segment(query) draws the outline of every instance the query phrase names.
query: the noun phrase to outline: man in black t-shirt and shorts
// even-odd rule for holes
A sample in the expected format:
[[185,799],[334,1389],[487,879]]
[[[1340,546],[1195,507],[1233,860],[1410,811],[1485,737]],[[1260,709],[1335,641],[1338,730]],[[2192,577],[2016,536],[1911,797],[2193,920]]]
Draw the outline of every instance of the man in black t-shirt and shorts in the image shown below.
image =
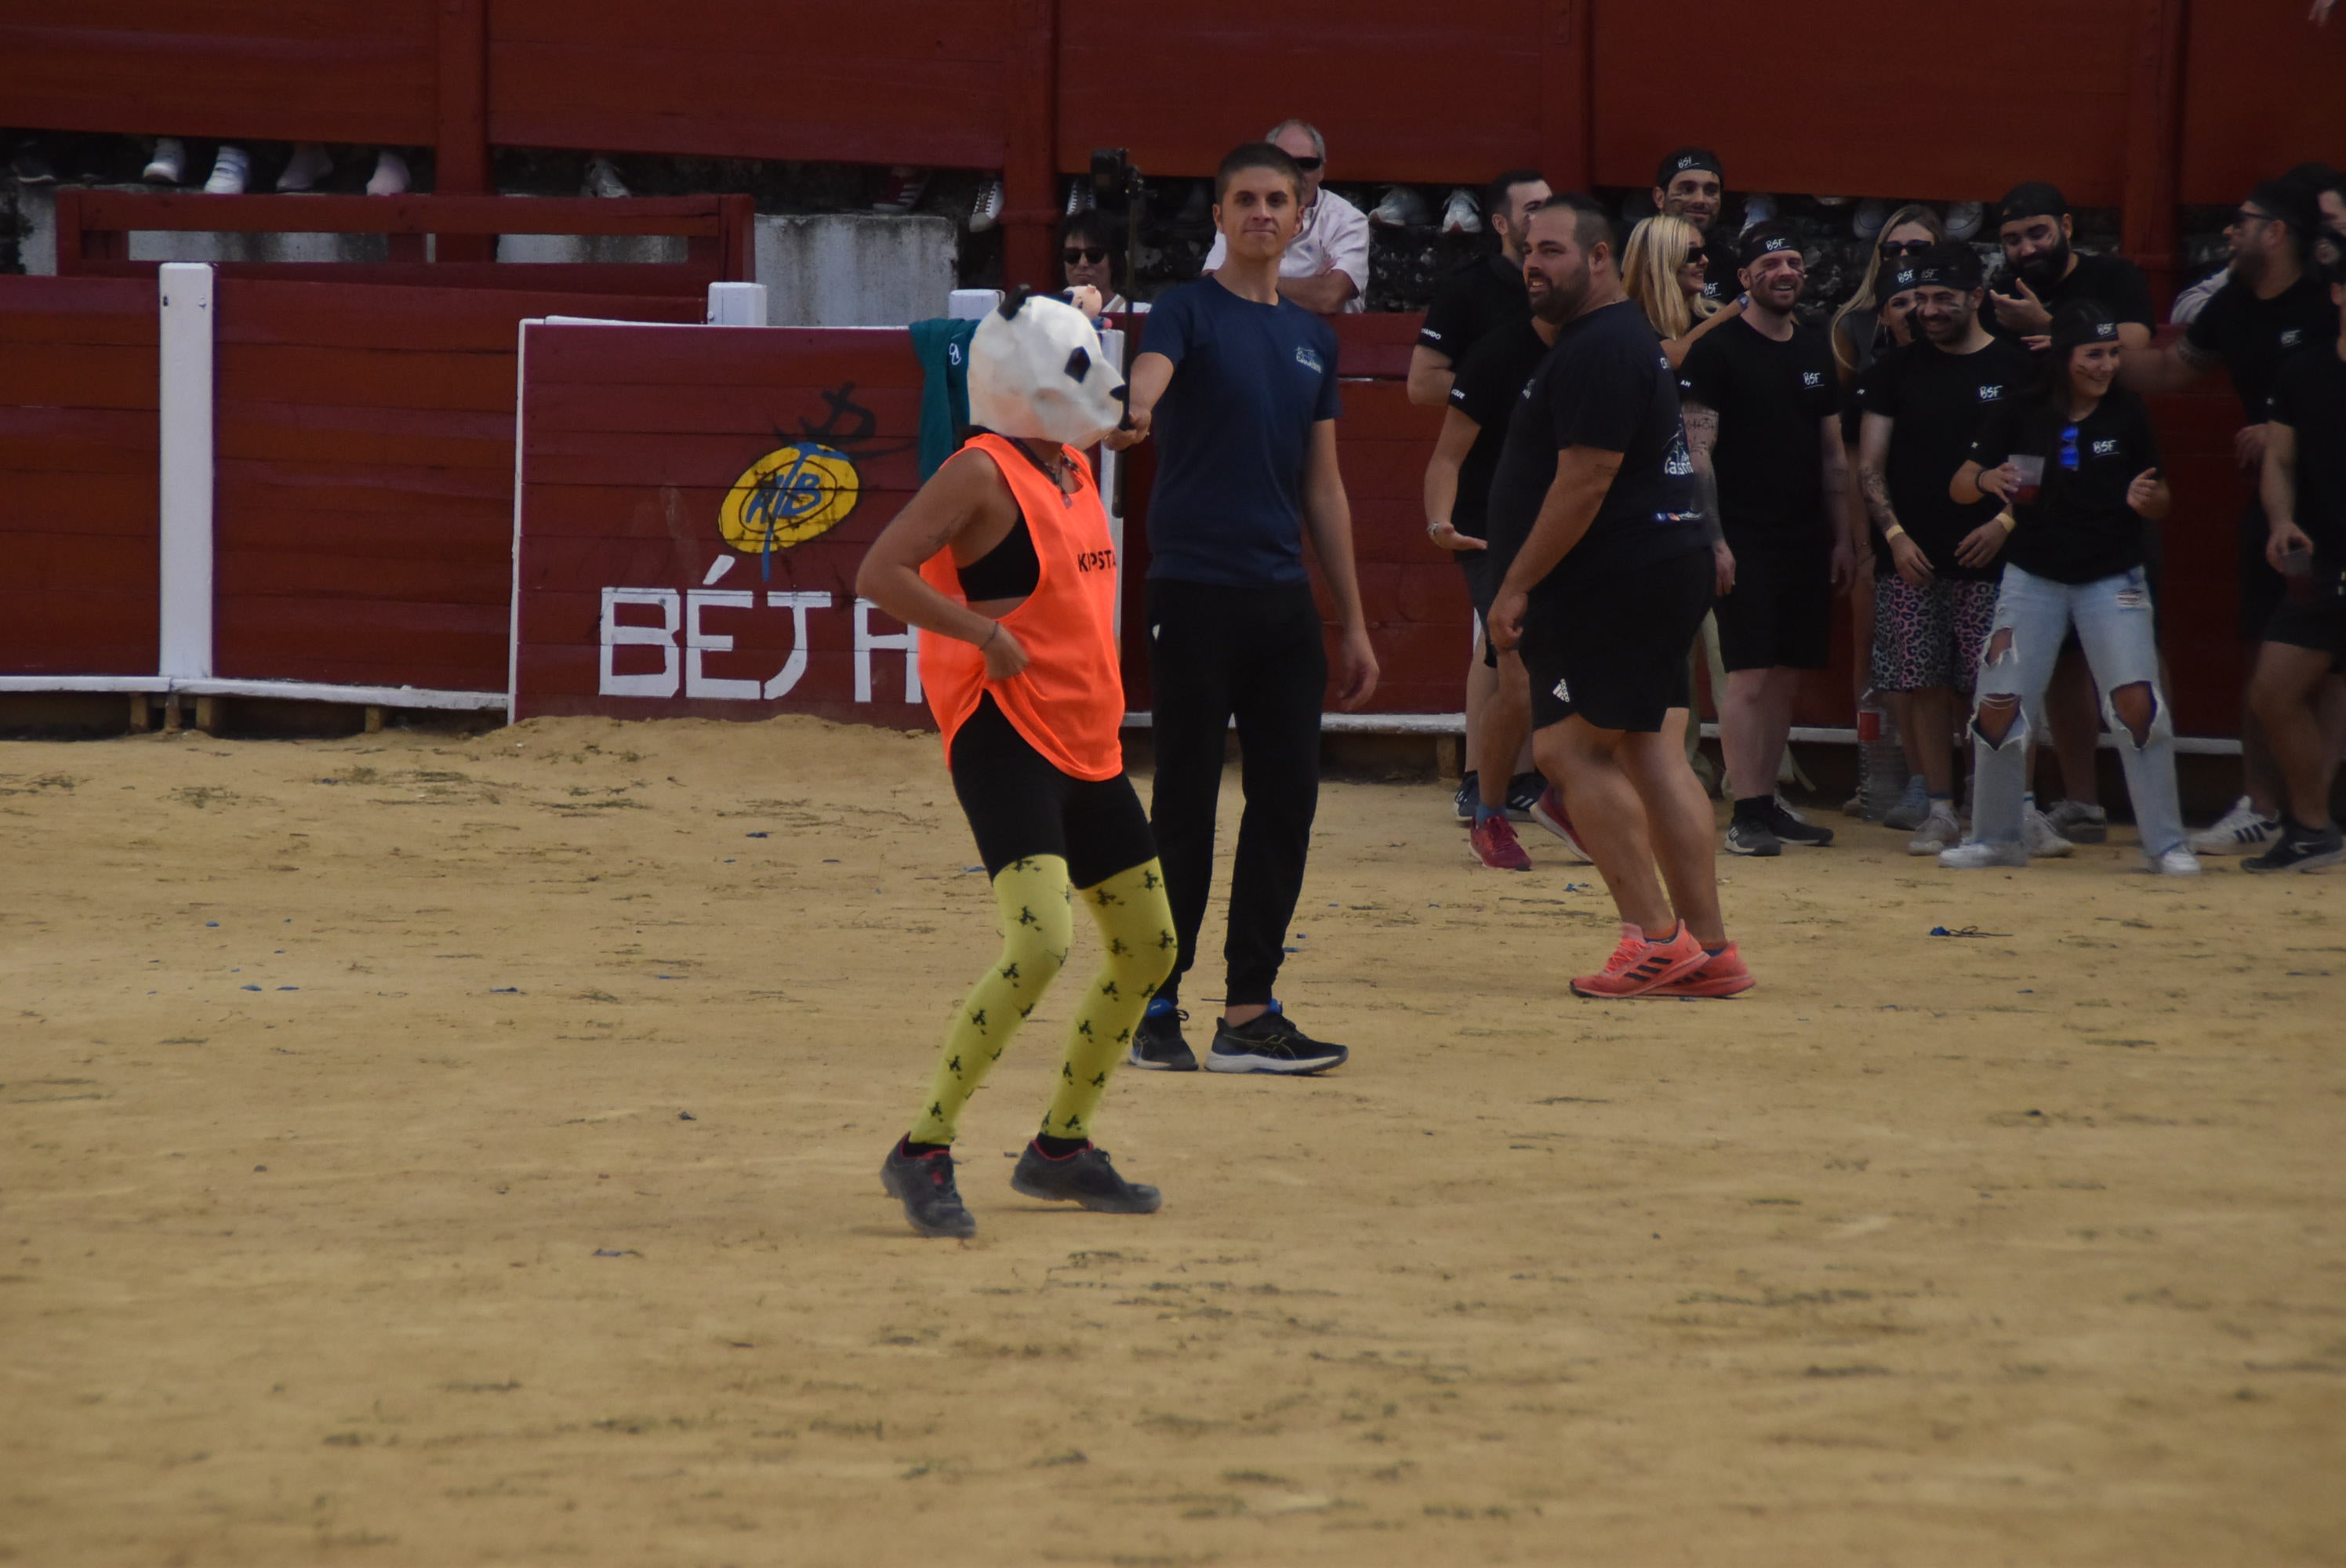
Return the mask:
[[1525,267],[1545,283],[1535,309],[1559,329],[1556,344],[1519,396],[1492,486],[1488,518],[1492,568],[1500,575],[1489,621],[1493,642],[1520,653],[1531,687],[1536,760],[1562,794],[1624,921],[1623,938],[1603,971],[1571,982],[1581,996],[1729,996],[1750,988],[1752,978],[1725,933],[1717,895],[1711,807],[1684,753],[1689,699],[1685,653],[1710,605],[1714,569],[1707,529],[1698,510],[1675,387],[1658,337],[1619,284],[1606,215],[1585,197],[1554,199],[1531,219]]
[[1699,339],[1680,366],[1678,380],[1691,457],[1706,509],[1715,504],[1732,562],[1730,586],[1715,609],[1728,688],[1719,703],[1722,751],[1736,801],[1725,844],[1731,853],[1775,857],[1783,842],[1830,845],[1833,833],[1790,814],[1774,796],[1801,671],[1826,667],[1834,595],[1854,580],[1854,544],[1864,533],[1838,416],[1840,386],[1827,334],[1794,318],[1806,274],[1799,242],[1787,228],[1763,223],[1742,235],[1740,280],[1749,300],[1742,316]]
[[[1412,403],[1431,407],[1448,403],[1456,377],[1478,346],[1504,328],[1520,347],[1531,312],[1522,263],[1525,225],[1530,214],[1551,195],[1550,186],[1536,170],[1518,168],[1502,172],[1485,188],[1484,210],[1499,249],[1460,268],[1438,284],[1408,363],[1407,393]],[[1482,777],[1481,757],[1496,749],[1483,743],[1500,676],[1487,647],[1481,619],[1489,599],[1482,571],[1484,552],[1436,534],[1434,542],[1455,552],[1475,613],[1474,641],[1465,687],[1465,767],[1454,806],[1460,820],[1476,823]],[[1523,753],[1525,708],[1515,701],[1501,717],[1516,738],[1491,781],[1498,798],[1515,820],[1528,814],[1540,791],[1539,777]],[[1484,466],[1475,485],[1462,473],[1460,493],[1477,524],[1489,470]],[[1427,512],[1429,524],[1442,520],[1437,509]],[[1479,534],[1479,526],[1466,526],[1465,535]]]
[[[2346,322],[2330,341],[2310,345],[2281,367],[2271,401],[2260,481],[2265,509],[2271,518],[2266,558],[2284,581],[2283,596],[2266,625],[2249,696],[2263,726],[2285,786],[2283,830],[2268,851],[2242,862],[2249,871],[2312,870],[2346,860],[2346,843],[2328,810],[2339,748],[2320,719],[2320,706],[2346,697]],[[2323,280],[2333,307],[2346,312],[2346,259],[2326,267]]]
[[1954,807],[1953,734],[1956,692],[1969,692],[1994,614],[2004,530],[1993,521],[2000,508],[1993,498],[1965,507],[1950,499],[1947,482],[1965,460],[1984,414],[2033,382],[2037,368],[2025,348],[1988,332],[1978,318],[1984,291],[1978,258],[1967,246],[1943,243],[1914,258],[1914,339],[1878,358],[1857,384],[1855,401],[1863,414],[1858,462],[1860,484],[1875,527],[1876,606],[1871,685],[1879,691],[1906,694],[1928,795],[1928,814],[1908,846],[1911,855],[1934,854],[1962,840]]
[[[2128,386],[2144,395],[2182,389],[2220,362],[2229,372],[2242,406],[2243,424],[2235,438],[2235,458],[2245,474],[2262,473],[2270,403],[2284,362],[2293,355],[2331,341],[2338,329],[2338,310],[2328,290],[2307,269],[2320,219],[2313,194],[2286,179],[2256,184],[2227,229],[2232,276],[2178,341],[2156,351],[2128,354],[2120,374]],[[2245,792],[2224,819],[2192,837],[2192,848],[2199,854],[2247,854],[2270,845],[2281,837],[2282,783],[2251,692],[2244,703],[2241,739]],[[2261,499],[2252,494],[2240,520],[2238,542],[2240,590],[2239,636],[2251,645],[2259,644],[2283,594],[2281,580],[2265,555],[2270,532]],[[2334,755],[2346,707],[2333,697],[2325,704],[2324,725]]]

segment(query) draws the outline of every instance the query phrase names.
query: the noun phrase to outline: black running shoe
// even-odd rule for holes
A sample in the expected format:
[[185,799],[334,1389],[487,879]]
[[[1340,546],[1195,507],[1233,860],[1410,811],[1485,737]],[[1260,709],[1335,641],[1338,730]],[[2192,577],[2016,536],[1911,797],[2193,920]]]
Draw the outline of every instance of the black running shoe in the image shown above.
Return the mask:
[[1457,820],[1471,824],[1474,819],[1474,809],[1479,800],[1479,782],[1477,770],[1469,769],[1464,772],[1460,785],[1454,797],[1454,812]]
[[1770,822],[1738,816],[1730,821],[1725,835],[1724,847],[1729,853],[1746,856],[1773,857],[1781,855],[1781,843]]
[[884,1189],[902,1202],[908,1221],[921,1236],[967,1238],[976,1232],[974,1219],[964,1206],[955,1186],[953,1160],[947,1149],[915,1156],[905,1154],[903,1140],[892,1148],[881,1172]]
[[1011,1186],[1021,1194],[1038,1199],[1072,1202],[1095,1212],[1137,1214],[1155,1213],[1161,1206],[1161,1193],[1154,1186],[1128,1182],[1115,1171],[1106,1152],[1088,1143],[1069,1155],[1053,1159],[1031,1140],[1011,1174]]
[[1780,801],[1771,808],[1770,826],[1779,843],[1811,847],[1825,847],[1833,843],[1834,834],[1832,830],[1811,823],[1790,811]]
[[2309,830],[2292,821],[2285,821],[2281,835],[2268,851],[2242,860],[2243,870],[2258,873],[2289,871],[2310,871],[2346,861],[2346,838],[2335,823],[2327,824],[2319,831]]
[[1206,1064],[1209,1071],[1225,1073],[1265,1073],[1293,1075],[1315,1074],[1342,1064],[1350,1056],[1347,1047],[1310,1039],[1274,1005],[1274,1010],[1235,1028],[1219,1020]]
[[1504,801],[1504,812],[1514,821],[1527,821],[1532,820],[1532,811],[1547,787],[1545,779],[1537,770],[1515,775],[1510,781]]
[[1135,1030],[1128,1055],[1129,1064],[1137,1068],[1175,1072],[1193,1072],[1198,1069],[1196,1057],[1184,1038],[1181,1026],[1189,1017],[1186,1011],[1170,1009],[1145,1015]]

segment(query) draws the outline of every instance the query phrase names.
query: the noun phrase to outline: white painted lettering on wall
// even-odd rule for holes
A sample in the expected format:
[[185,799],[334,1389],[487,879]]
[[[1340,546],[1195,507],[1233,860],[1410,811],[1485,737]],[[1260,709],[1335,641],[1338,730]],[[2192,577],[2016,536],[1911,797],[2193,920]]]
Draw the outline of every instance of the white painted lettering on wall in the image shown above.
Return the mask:
[[[816,621],[814,612],[833,609],[834,597],[828,592],[607,587],[602,590],[598,694],[605,696],[727,701],[776,700],[788,696],[805,676],[815,640],[837,621]],[[909,706],[922,703],[916,627],[892,634],[873,629],[872,616],[878,606],[860,596],[853,603],[851,625],[854,702],[874,702],[874,655],[901,655],[903,660],[903,701]],[[733,653],[742,626],[739,616],[785,611],[792,620],[790,651],[778,671],[765,679],[712,675],[705,666],[708,655]],[[617,649],[654,650],[621,657]],[[639,667],[656,657],[658,669]]]

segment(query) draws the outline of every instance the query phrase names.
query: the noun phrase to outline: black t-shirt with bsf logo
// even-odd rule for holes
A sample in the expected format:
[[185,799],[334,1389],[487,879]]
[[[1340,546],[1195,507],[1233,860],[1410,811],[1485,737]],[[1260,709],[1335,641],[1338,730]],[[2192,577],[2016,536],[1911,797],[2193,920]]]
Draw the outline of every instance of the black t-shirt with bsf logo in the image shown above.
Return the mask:
[[2300,351],[2336,341],[2339,318],[2327,288],[2310,277],[2301,277],[2294,285],[2270,299],[2261,300],[2236,277],[2217,291],[2188,330],[2187,341],[2194,351],[2220,359],[2229,371],[2241,402],[2245,423],[2263,423],[2282,364]]
[[1747,318],[1739,318],[1698,339],[1679,369],[1681,402],[1709,407],[1719,415],[1719,433],[1713,454],[1723,531],[1735,549],[1754,545],[1824,551],[1832,538],[1825,514],[1821,426],[1837,416],[1841,391],[1827,332],[1796,321],[1791,337],[1780,342],[1759,331]]
[[1493,478],[1506,440],[1509,423],[1525,387],[1550,349],[1526,312],[1520,320],[1502,325],[1484,334],[1460,362],[1449,396],[1449,403],[1478,426],[1476,437],[1460,465],[1451,522],[1461,533],[1481,537]]
[[2346,566],[2346,360],[2341,360],[2334,334],[2328,344],[2310,348],[2282,366],[2271,403],[2271,419],[2291,427],[2295,446],[2296,522],[2313,542],[2317,556],[2326,566]]
[[2036,576],[2069,585],[2093,583],[2144,564],[2144,520],[2127,504],[2127,492],[2135,477],[2161,464],[2160,450],[2141,399],[2116,386],[2085,420],[2074,422],[2036,395],[2002,402],[1988,415],[1969,455],[1985,469],[1998,467],[2009,457],[2034,456],[2044,460],[2044,480],[2035,502],[2013,507],[2017,525],[2004,549],[2003,559]]
[[1454,367],[1462,365],[1475,344],[1498,328],[1528,319],[1531,311],[1521,268],[1498,253],[1477,259],[1454,271],[1438,284],[1417,338],[1418,344],[1445,355]]
[[[1948,483],[1967,457],[1987,414],[2006,399],[2023,395],[2038,374],[2034,356],[2014,341],[1993,338],[1975,352],[1955,355],[1923,340],[1890,351],[1872,364],[1854,390],[1854,403],[1863,413],[1882,415],[1894,422],[1883,471],[1891,504],[1899,523],[1929,559],[1937,576],[1955,580],[1993,580],[2001,575],[2001,561],[1982,568],[1963,566],[1954,556],[1960,541],[2000,510],[1993,497],[1966,507],[1950,498]],[[1874,543],[1878,574],[1892,570],[1888,545],[1876,532]]]

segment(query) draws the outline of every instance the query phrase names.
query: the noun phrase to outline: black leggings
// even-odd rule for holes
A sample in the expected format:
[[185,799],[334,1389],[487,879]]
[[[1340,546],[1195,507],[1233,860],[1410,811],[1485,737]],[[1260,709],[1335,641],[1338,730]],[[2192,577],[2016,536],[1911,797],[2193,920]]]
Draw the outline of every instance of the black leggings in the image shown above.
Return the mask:
[[1014,860],[1032,855],[1056,855],[1066,860],[1071,885],[1085,890],[1157,857],[1148,820],[1128,779],[1121,774],[1097,782],[1078,779],[1057,769],[1018,732],[988,695],[953,738],[951,776],[990,879]]
[[1218,799],[1229,728],[1234,718],[1241,752],[1243,806],[1236,847],[1225,953],[1229,1005],[1261,1004],[1271,1001],[1288,927],[1300,891],[1318,793],[1321,719],[1327,674],[1321,620],[1309,586],[1251,589],[1153,580],[1148,585],[1156,758],[1151,818],[1179,943],[1178,966],[1158,994],[1172,998],[1191,964],[1210,891]]

